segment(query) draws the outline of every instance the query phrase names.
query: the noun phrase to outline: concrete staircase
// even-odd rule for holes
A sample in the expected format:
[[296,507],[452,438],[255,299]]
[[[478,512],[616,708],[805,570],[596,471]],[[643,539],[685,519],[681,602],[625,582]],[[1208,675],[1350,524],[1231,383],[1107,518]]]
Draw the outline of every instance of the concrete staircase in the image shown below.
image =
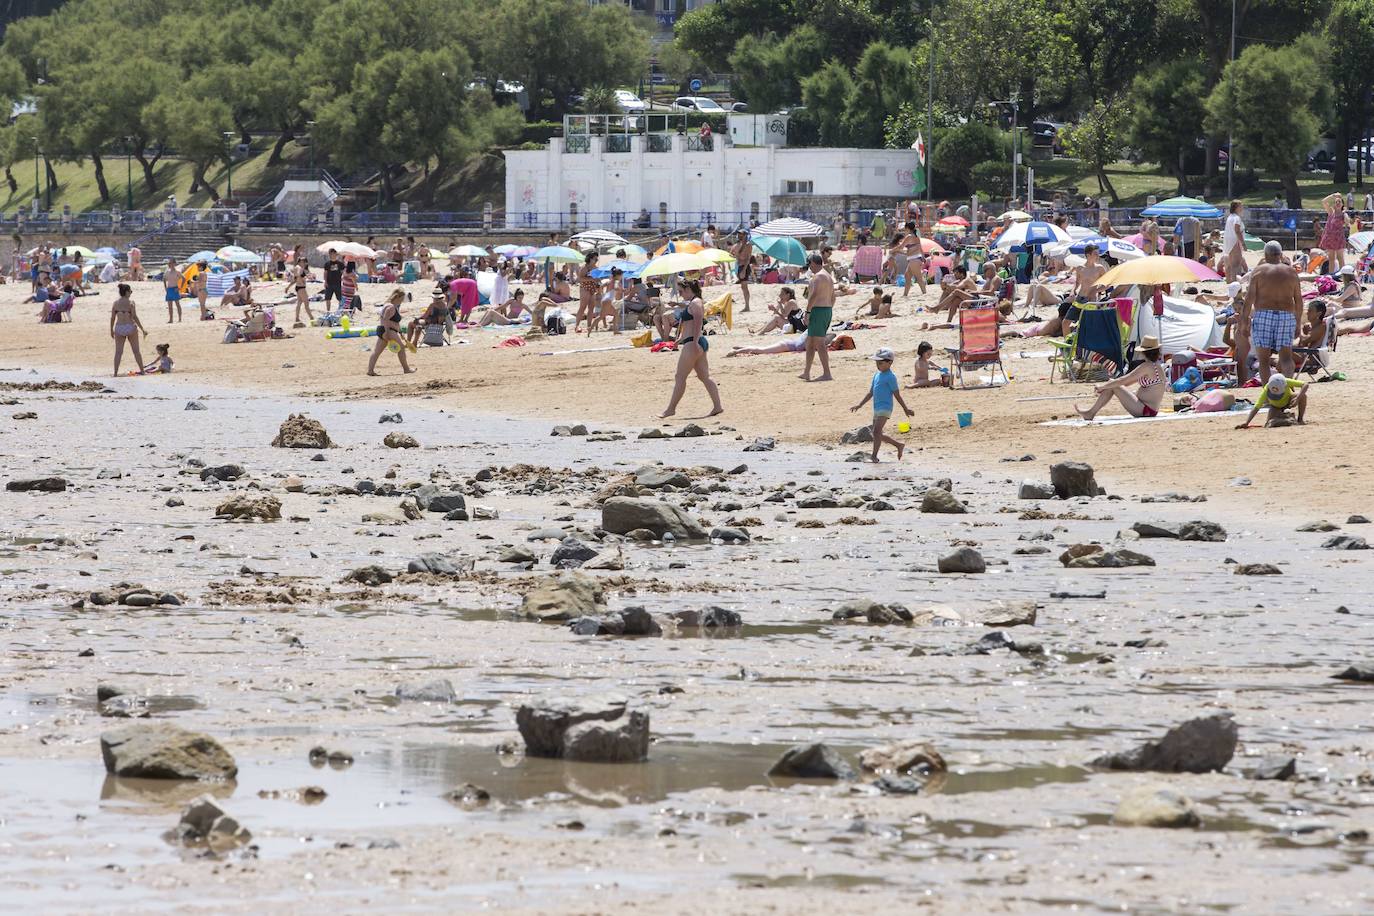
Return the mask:
[[233,237],[232,228],[221,231],[205,227],[178,224],[144,238],[139,244],[145,269],[155,271],[162,268],[169,257],[180,261],[190,255],[202,250],[215,250],[231,243]]

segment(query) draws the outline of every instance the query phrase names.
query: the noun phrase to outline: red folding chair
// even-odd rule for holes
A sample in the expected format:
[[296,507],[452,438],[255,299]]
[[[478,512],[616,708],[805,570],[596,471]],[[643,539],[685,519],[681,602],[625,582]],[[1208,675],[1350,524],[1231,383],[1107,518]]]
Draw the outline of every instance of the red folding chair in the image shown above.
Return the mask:
[[959,348],[946,348],[957,387],[966,388],[962,375],[964,369],[978,369],[990,367],[994,370],[988,388],[997,384],[997,370],[1001,372],[1003,385],[1010,381],[1001,359],[998,314],[994,303],[988,300],[973,300],[959,311]]
[[869,279],[877,280],[882,276],[884,249],[880,246],[868,245],[857,248],[852,268],[852,277],[857,282]]

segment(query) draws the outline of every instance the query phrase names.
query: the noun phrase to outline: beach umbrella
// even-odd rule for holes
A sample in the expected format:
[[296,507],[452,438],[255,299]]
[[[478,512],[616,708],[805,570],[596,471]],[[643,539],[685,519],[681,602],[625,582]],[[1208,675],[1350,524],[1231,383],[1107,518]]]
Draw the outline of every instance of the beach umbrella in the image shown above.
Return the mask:
[[968,228],[970,222],[964,217],[957,215],[949,215],[940,219],[936,224],[937,227],[943,225],[951,227]]
[[1374,231],[1361,231],[1350,235],[1347,241],[1347,246],[1357,252],[1367,252],[1374,242]]
[[801,242],[795,238],[782,236],[755,236],[751,240],[754,247],[764,254],[784,263],[796,266],[804,266],[807,261],[807,253]]
[[1071,241],[1069,234],[1065,231],[1052,224],[1041,221],[1015,223],[998,237],[994,247],[1004,250],[1010,249],[1014,246],[1027,247],[1037,245],[1049,245],[1059,242]]
[[207,250],[202,250],[186,258],[183,263],[189,264],[204,261],[209,262],[218,260],[218,256],[215,251]]
[[509,254],[519,257],[529,257],[535,253],[537,249],[533,246],[520,246]]
[[1120,239],[1098,237],[1073,241],[1068,244],[1067,251],[1077,254],[1085,254],[1088,248],[1095,247],[1102,256],[1110,256],[1118,260],[1133,260],[1145,257],[1145,253],[1135,245]]
[[1030,221],[1034,218],[1031,214],[1019,209],[1014,209],[1003,212],[999,218],[1005,219],[1009,218],[1015,222]]
[[640,276],[645,277],[663,276],[680,273],[705,270],[715,266],[713,262],[704,257],[700,253],[688,252],[674,252],[657,257],[643,266],[640,272]]
[[1143,210],[1142,215],[1148,217],[1178,218],[1186,216],[1196,217],[1200,219],[1211,219],[1220,218],[1223,213],[1220,209],[1201,200],[1190,197],[1174,197],[1157,203]]
[[116,248],[109,246],[103,246],[95,250],[99,254],[104,254],[114,258],[118,257],[121,253]]
[[515,255],[519,250],[519,246],[508,244],[497,246],[492,249],[493,253],[504,255]]
[[700,242],[689,240],[677,240],[670,241],[659,247],[653,254],[657,256],[669,253],[696,253],[702,251],[704,247]]
[[1096,229],[1084,226],[1070,225],[1067,230],[1071,238],[1076,240],[1080,239],[1101,237]]
[[578,263],[583,262],[585,258],[583,254],[565,246],[546,246],[530,253],[529,257],[537,261],[548,261],[564,263]]
[[216,257],[224,261],[237,264],[246,263],[261,263],[262,259],[259,255],[238,245],[229,245],[218,249],[215,253]]
[[627,240],[620,236],[607,230],[597,229],[583,231],[570,237],[570,241],[574,242],[589,248],[610,248],[618,245],[627,244]]
[[795,238],[809,238],[825,236],[826,230],[822,226],[802,219],[787,217],[768,221],[753,230],[753,234],[768,236],[783,236]]
[[935,254],[935,255],[947,253],[945,249],[936,241],[932,237],[920,236],[920,246],[923,254],[930,255]]
[[1249,251],[1259,251],[1263,249],[1265,244],[1264,240],[1248,233],[1243,234],[1243,249]]
[[621,259],[615,259],[588,272],[590,277],[601,279],[609,277],[613,269],[619,268],[624,276],[638,276],[643,264]]
[[486,257],[490,256],[490,252],[483,248],[470,244],[456,247],[452,249],[447,253],[447,257]]
[[1222,277],[1196,260],[1173,256],[1153,255],[1124,263],[1112,268],[1097,281],[1101,287],[1138,284],[1145,285],[1158,285],[1178,282],[1219,281]]
[[315,250],[320,254],[327,255],[330,250],[334,250],[342,254],[345,247],[351,244],[356,244],[340,240],[330,240],[317,245]]
[[627,258],[643,260],[647,260],[649,255],[647,249],[635,244],[625,244],[627,245],[617,247],[616,251],[624,251]]
[[725,249],[713,248],[711,249],[706,249],[700,252],[701,256],[717,264],[724,264],[737,262],[735,256]]

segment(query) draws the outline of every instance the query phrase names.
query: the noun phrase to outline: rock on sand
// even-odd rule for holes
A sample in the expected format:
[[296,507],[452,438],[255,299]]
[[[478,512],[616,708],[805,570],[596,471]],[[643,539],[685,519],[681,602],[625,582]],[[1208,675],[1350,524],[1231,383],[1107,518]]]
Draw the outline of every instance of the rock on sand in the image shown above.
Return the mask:
[[315,449],[336,447],[321,423],[302,414],[292,414],[281,425],[277,436],[271,443],[272,447],[287,448],[306,448]]
[[204,734],[188,731],[167,723],[134,725],[100,734],[101,750],[107,772],[116,776],[161,779],[231,779],[237,774],[237,766],[232,756],[214,739]]

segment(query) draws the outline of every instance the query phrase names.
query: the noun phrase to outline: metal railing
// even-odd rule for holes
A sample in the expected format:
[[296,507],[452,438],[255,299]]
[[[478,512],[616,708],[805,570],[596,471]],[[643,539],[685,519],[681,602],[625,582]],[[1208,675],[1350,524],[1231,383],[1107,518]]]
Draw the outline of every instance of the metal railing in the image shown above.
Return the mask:
[[605,152],[610,153],[629,153],[631,150],[631,137],[628,135],[610,135],[605,138]]
[[648,134],[647,152],[654,153],[660,153],[671,152],[672,148],[672,135],[662,134]]
[[565,137],[564,152],[572,154],[590,153],[590,137],[585,135],[574,135]]

